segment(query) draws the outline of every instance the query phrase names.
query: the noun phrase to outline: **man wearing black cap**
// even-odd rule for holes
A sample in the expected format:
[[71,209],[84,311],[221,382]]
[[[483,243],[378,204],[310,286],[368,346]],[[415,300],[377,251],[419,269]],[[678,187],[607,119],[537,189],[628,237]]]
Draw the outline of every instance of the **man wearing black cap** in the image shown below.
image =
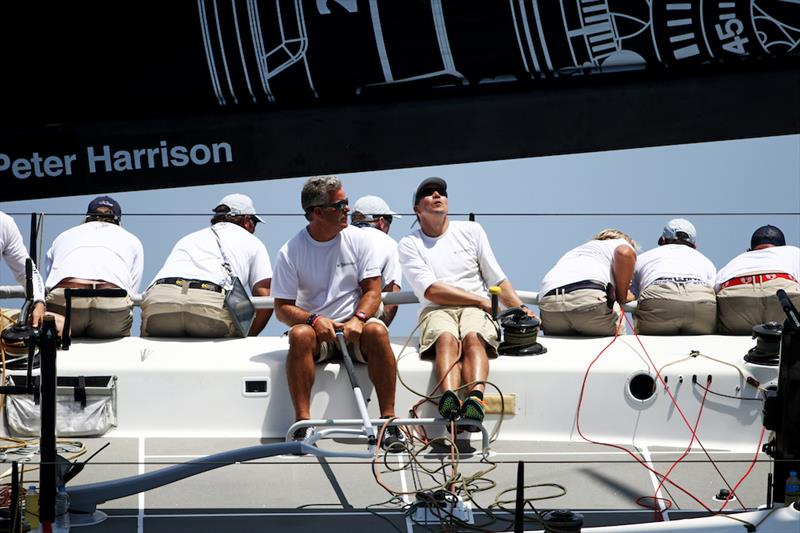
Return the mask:
[[[442,178],[432,177],[423,181],[416,190],[413,201],[420,228],[399,241],[398,250],[403,273],[421,304],[419,354],[424,358],[433,358],[440,392],[439,411],[444,418],[459,416],[463,419],[481,422],[484,416],[483,393],[489,370],[488,357],[496,357],[499,340],[497,328],[491,316],[491,301],[487,294],[488,287],[494,285],[501,287],[500,301],[507,307],[522,307],[533,317],[521,301],[497,262],[483,228],[475,222],[449,221],[447,184]],[[465,397],[462,405],[456,391],[461,391]]]
[[[242,336],[241,323],[226,305],[226,294],[233,289],[233,275],[256,296],[269,296],[272,278],[272,268],[264,243],[254,235],[257,223],[263,221],[257,214],[251,199],[244,194],[230,194],[221,199],[213,210],[211,226],[189,234],[178,241],[145,293],[142,302],[141,336],[158,337],[191,337],[214,338]],[[257,312],[247,335],[256,336],[262,331],[273,311],[264,309]]]
[[[50,310],[60,314],[65,312],[64,288],[112,289],[123,288],[130,294],[138,293],[143,271],[143,246],[138,238],[120,226],[122,211],[120,205],[110,196],[100,196],[91,201],[88,207],[85,222],[62,233],[55,239],[47,254],[48,277],[45,284],[50,290],[47,301]],[[129,297],[76,298],[72,300],[71,333],[73,337],[110,338],[129,336],[132,322],[132,303]]]
[[719,327],[721,333],[727,334],[750,335],[753,326],[771,321],[783,322],[785,316],[775,294],[778,289],[784,289],[795,305],[800,305],[800,248],[786,245],[783,232],[775,226],[767,225],[759,228],[753,233],[749,250],[737,256],[718,272],[716,281]]

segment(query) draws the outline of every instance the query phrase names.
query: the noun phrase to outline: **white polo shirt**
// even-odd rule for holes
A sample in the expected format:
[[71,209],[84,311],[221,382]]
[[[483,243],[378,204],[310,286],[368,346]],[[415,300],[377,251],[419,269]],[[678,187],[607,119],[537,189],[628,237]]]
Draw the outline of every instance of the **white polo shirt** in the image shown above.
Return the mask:
[[298,307],[337,321],[349,319],[355,312],[362,295],[360,282],[367,278],[381,277],[380,260],[373,252],[372,242],[364,230],[348,225],[333,239],[323,242],[317,241],[310,236],[307,226],[281,247],[277,257],[271,295],[275,298],[293,300]]
[[730,279],[752,274],[769,273],[786,273],[791,275],[800,282],[800,248],[793,246],[776,246],[745,252],[735,257],[717,273],[715,289],[718,293],[720,285]]
[[91,221],[71,228],[60,234],[53,242],[47,253],[47,275],[46,286],[51,289],[62,280],[71,277],[89,280],[102,280],[116,285],[132,294],[138,293],[143,273],[144,258],[143,248],[139,239],[131,233],[116,224],[99,221]]
[[477,222],[449,221],[447,231],[438,237],[427,236],[419,229],[402,238],[398,245],[398,252],[403,273],[421,304],[421,312],[428,307],[438,306],[425,298],[425,292],[435,282],[441,282],[483,297],[487,297],[488,286],[501,284],[506,278],[494,255],[485,232]]
[[[0,212],[0,253],[14,275],[17,282],[21,284],[24,288],[26,284],[26,260],[30,257],[25,246],[20,232],[14,220],[7,214]],[[44,300],[44,284],[34,262],[32,275],[33,295],[34,300]]]
[[400,288],[401,284],[402,273],[398,255],[397,242],[387,234],[377,228],[371,227],[360,228],[369,237],[373,251],[380,263],[382,281],[381,287],[384,288],[392,282]]
[[606,285],[612,281],[612,267],[615,250],[620,246],[626,246],[633,249],[626,239],[610,239],[608,240],[592,240],[571,250],[561,257],[557,263],[543,278],[539,294],[541,298],[551,290],[573,283],[586,280],[592,280]]
[[631,290],[637,297],[642,291],[659,278],[697,278],[709,287],[713,287],[716,277],[716,269],[711,261],[696,249],[680,244],[664,244],[641,254],[637,257]]
[[[153,281],[164,278],[180,278],[202,280],[225,286],[229,276],[223,266],[223,259],[214,232],[208,227],[185,236],[176,243],[162,268],[155,276]],[[272,267],[266,248],[263,242],[241,226],[227,222],[221,222],[214,225],[234,275],[246,286],[252,289],[257,283],[272,278]]]

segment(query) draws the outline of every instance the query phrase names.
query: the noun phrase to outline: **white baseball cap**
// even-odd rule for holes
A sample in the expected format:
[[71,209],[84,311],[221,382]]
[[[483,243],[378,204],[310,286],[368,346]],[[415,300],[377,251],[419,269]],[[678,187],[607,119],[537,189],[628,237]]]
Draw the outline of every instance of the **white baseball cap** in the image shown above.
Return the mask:
[[356,212],[374,217],[376,216],[389,215],[393,216],[395,218],[402,218],[402,216],[392,211],[386,202],[381,197],[369,195],[361,197],[357,200],[351,209],[351,212],[356,213]]
[[662,238],[669,240],[681,240],[690,242],[692,244],[696,244],[696,230],[692,223],[685,219],[677,218],[669,221],[664,228],[662,234]]
[[228,206],[230,215],[250,215],[255,217],[259,222],[264,223],[264,220],[257,215],[251,198],[243,194],[236,193],[225,196],[219,201],[218,206],[223,205]]

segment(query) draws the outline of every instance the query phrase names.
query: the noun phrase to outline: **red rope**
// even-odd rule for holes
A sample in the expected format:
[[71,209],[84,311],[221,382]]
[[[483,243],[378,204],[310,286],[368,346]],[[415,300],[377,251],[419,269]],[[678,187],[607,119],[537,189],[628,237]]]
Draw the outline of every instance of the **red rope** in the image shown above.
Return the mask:
[[[628,325],[632,328],[634,336],[645,354],[649,363],[655,371],[657,379],[661,384],[680,416],[686,426],[692,431],[691,425],[672,394],[670,389],[667,385],[657,368],[644,345],[626,315],[624,315]],[[699,437],[696,437],[696,432],[693,432],[693,436],[709,462],[714,468],[727,487],[733,492],[729,483],[716,464],[703,444]],[[740,500],[738,500],[743,509],[746,509]],[[710,511],[710,509],[701,503],[706,510]],[[699,503],[697,499],[693,497]]]
[[722,513],[728,502],[735,494],[736,490],[740,485],[749,475],[754,467],[760,453],[763,440],[765,434],[766,428],[762,427],[762,431],[756,451],[752,461],[747,470],[743,475],[738,481],[728,495],[725,501],[717,513]]
[[[580,427],[580,416],[585,389],[588,376],[593,366],[596,362],[611,345],[618,339],[623,320],[628,319],[623,312],[616,327],[614,337],[598,354],[592,361],[587,368],[582,381],[576,416],[576,428],[581,438],[588,442],[621,450],[628,454],[642,466],[657,476],[662,477],[672,485],[676,487],[703,507],[707,512],[712,512],[710,508],[690,492],[672,480],[665,477],[634,454],[624,447],[614,444],[597,441],[590,439],[584,435]],[[670,393],[670,397],[683,418],[686,419],[676,403],[674,398]],[[653,368],[657,367],[653,365],[648,353],[648,357]],[[659,379],[662,381],[659,374]],[[657,368],[656,373],[658,375]]]

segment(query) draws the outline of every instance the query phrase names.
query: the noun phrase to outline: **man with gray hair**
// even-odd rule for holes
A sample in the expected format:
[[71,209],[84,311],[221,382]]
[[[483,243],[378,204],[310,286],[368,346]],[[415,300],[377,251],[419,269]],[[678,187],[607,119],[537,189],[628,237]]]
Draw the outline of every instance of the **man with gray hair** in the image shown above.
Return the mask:
[[639,298],[634,316],[637,333],[652,335],[699,334],[714,334],[716,327],[716,298],[713,287],[716,276],[716,269],[711,261],[696,249],[696,229],[688,220],[677,218],[669,221],[663,229],[657,247],[637,256],[631,291]]
[[[402,274],[397,251],[397,242],[388,235],[393,218],[403,218],[393,211],[383,199],[377,196],[365,196],[358,199],[353,206],[351,214],[351,221],[354,226],[362,228],[373,242],[372,246],[380,261],[382,281],[382,292],[399,292],[401,288],[401,280]],[[392,321],[398,309],[398,305],[383,305],[383,310],[379,317],[388,327]]]
[[[381,417],[395,417],[394,402],[396,378],[396,360],[390,344],[386,325],[375,317],[381,300],[381,274],[379,262],[372,252],[370,242],[364,231],[348,224],[349,201],[339,179],[331,175],[308,178],[301,194],[301,204],[309,224],[280,248],[276,262],[273,289],[276,317],[289,326],[289,349],[286,364],[288,385],[297,420],[308,420],[310,416],[310,398],[315,376],[314,364],[340,358],[336,341],[336,330],[342,330],[350,353],[355,361],[367,364],[369,376],[376,388]],[[389,451],[401,451],[402,434],[396,426],[388,426],[382,444]],[[313,435],[313,428],[306,427],[297,430],[293,436],[298,442]]]
[[[222,198],[214,209],[210,227],[189,234],[176,243],[166,261],[145,293],[142,303],[142,316],[141,335],[157,337],[241,337],[240,327],[225,303],[226,293],[231,289],[231,276],[235,276],[256,296],[269,296],[272,274],[271,264],[264,244],[254,234],[258,222],[264,222],[257,215],[251,199],[244,194],[231,194]],[[265,326],[273,311],[258,310],[247,335],[256,337]]]
[[[567,252],[545,276],[541,285],[539,300],[543,331],[549,335],[576,335],[599,336],[614,335],[622,315],[621,305],[634,298],[629,289],[636,259],[635,243],[628,235],[616,229],[607,229],[600,232],[590,241]],[[620,329],[620,333],[625,333],[624,324]]]

